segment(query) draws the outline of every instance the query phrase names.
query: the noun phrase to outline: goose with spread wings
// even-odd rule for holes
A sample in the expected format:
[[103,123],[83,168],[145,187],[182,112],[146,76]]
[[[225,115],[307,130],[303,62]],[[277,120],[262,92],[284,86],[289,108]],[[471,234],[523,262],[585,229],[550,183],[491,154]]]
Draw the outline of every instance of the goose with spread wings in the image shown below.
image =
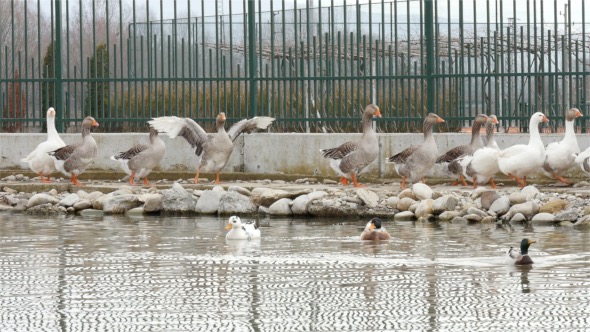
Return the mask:
[[216,173],[216,179],[215,183],[219,183],[219,175],[221,170],[226,164],[233,150],[233,142],[241,133],[249,133],[259,130],[267,129],[275,119],[271,117],[263,116],[256,117],[249,119],[244,119],[235,123],[227,132],[225,129],[226,115],[222,112],[217,116],[216,121],[215,133],[208,133],[192,119],[173,116],[169,116],[154,118],[148,122],[152,127],[161,132],[167,133],[170,138],[181,136],[190,144],[198,158],[199,166],[193,182],[198,184],[200,171]]

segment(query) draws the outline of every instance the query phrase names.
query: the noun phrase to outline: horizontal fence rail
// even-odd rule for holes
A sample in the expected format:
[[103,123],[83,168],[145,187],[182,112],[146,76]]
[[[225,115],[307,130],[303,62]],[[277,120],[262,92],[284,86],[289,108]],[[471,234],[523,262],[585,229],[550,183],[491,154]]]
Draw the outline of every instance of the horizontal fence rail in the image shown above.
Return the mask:
[[[588,8],[584,0],[499,0],[345,1],[341,5],[328,0],[286,1],[96,0],[92,1],[56,0],[0,0],[0,132],[36,132],[44,130],[45,110],[54,106],[58,112],[57,125],[59,131],[75,131],[85,115],[92,115],[101,123],[100,130],[110,132],[147,131],[147,119],[167,115],[190,117],[208,129],[212,128],[217,114],[224,111],[230,123],[250,116],[267,115],[277,118],[270,130],[280,132],[347,132],[359,130],[361,109],[371,102],[380,106],[383,117],[375,123],[379,132],[421,132],[423,116],[434,111],[447,121],[440,131],[455,131],[471,124],[471,120],[479,113],[496,114],[505,129],[527,130],[529,116],[536,111],[544,112],[552,120],[546,130],[555,131],[563,126],[565,109],[576,107],[588,116],[588,64],[590,57],[586,16]],[[586,119],[576,122],[582,132],[587,132]]]

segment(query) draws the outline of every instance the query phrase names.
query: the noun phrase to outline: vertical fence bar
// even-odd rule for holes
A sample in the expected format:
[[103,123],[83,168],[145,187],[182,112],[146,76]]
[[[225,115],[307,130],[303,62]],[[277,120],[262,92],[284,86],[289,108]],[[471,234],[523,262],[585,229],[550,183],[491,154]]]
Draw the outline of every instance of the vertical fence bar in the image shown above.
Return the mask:
[[256,38],[255,31],[256,27],[255,4],[255,0],[248,0],[248,54],[249,76],[249,89],[250,87],[249,96],[249,117],[255,116],[257,112],[257,95],[257,82],[256,78],[257,74],[256,53]]
[[[54,72],[55,74],[55,87],[56,107],[59,111],[64,109],[63,105],[62,96],[63,91],[62,80],[62,63],[61,50],[62,46],[61,33],[61,0],[55,0],[55,14],[56,18],[55,25],[56,23],[55,34],[55,60],[54,58],[55,68]],[[59,116],[59,120],[57,122],[57,131],[63,131],[63,118]]]
[[426,0],[424,4],[424,37],[426,44],[426,68],[427,98],[427,108],[428,112],[434,112],[434,104],[435,88],[434,84],[435,80],[433,76],[434,74],[434,41],[435,43],[433,32],[433,1]]

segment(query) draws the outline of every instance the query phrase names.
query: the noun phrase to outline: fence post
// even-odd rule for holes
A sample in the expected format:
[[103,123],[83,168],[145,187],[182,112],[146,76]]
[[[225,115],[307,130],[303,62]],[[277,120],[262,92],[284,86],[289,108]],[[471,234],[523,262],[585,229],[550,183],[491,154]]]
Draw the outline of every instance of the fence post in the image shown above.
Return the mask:
[[256,75],[257,77],[256,52],[256,37],[255,4],[255,0],[248,0],[248,14],[247,18],[248,22],[248,43],[249,81],[249,85],[250,89],[249,93],[250,97],[249,110],[249,117],[256,116],[257,112],[257,82]]
[[427,112],[434,112],[434,103],[435,81],[433,76],[435,67],[434,60],[434,28],[433,26],[434,22],[433,17],[434,13],[433,8],[433,0],[424,0],[424,38],[426,45],[426,64],[425,68],[426,72],[427,92]]
[[54,91],[56,99],[55,100],[56,103],[55,108],[62,116],[56,117],[57,123],[56,122],[58,132],[63,132],[64,126],[64,117],[65,111],[63,106],[62,95],[63,91],[62,80],[62,69],[61,71],[62,63],[62,53],[61,51],[62,47],[61,32],[62,28],[61,23],[61,0],[55,0],[55,20],[56,24],[55,29],[55,54],[54,59],[55,89]]

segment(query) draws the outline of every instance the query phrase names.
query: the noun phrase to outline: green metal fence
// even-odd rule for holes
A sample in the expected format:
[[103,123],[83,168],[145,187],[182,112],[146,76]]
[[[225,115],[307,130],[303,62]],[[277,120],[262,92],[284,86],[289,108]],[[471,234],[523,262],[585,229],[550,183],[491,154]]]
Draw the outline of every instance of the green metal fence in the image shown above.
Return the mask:
[[[257,115],[270,115],[278,118],[271,130],[306,132],[358,131],[360,111],[367,103],[378,103],[384,116],[377,125],[381,132],[420,131],[423,115],[433,111],[447,120],[445,130],[453,130],[469,125],[476,113],[498,114],[503,127],[516,127],[526,130],[530,114],[539,110],[550,116],[553,129],[562,125],[564,109],[578,107],[587,115],[589,45],[586,18],[588,10],[584,0],[421,0],[396,1],[386,0],[361,1],[307,0],[303,6],[301,1],[115,0],[2,0],[0,4],[0,131],[25,132],[42,130],[46,108],[53,105],[58,111],[58,130],[65,130],[77,124],[85,115],[94,115],[105,131],[144,131],[148,118],[165,115],[190,117],[209,128],[218,112],[225,111],[230,121]],[[578,123],[585,132],[586,124],[584,120]]]

